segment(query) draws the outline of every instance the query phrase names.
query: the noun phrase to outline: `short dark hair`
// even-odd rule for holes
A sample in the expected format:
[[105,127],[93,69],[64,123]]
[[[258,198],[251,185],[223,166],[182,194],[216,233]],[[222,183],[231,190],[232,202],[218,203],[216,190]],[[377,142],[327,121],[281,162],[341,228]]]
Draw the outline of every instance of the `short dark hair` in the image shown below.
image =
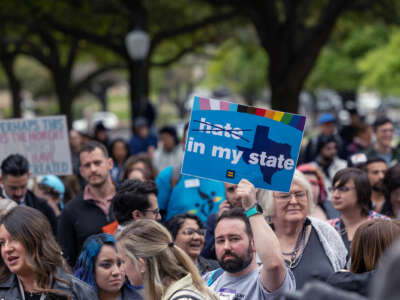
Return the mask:
[[95,151],[96,148],[100,149],[103,154],[106,157],[104,158],[109,158],[109,154],[107,149],[104,144],[101,143],[96,141],[90,141],[90,142],[84,145],[79,152],[79,166],[81,163],[80,158],[82,153],[85,152],[90,152],[88,153]]
[[334,186],[338,183],[337,187],[344,186],[349,180],[353,180],[355,186],[357,197],[357,202],[361,208],[362,215],[368,215],[369,211],[372,210],[371,193],[371,186],[367,174],[363,171],[357,168],[345,168],[338,171],[335,175],[333,179],[332,185]]
[[152,162],[148,154],[146,153],[139,153],[137,154],[132,156],[128,158],[124,165],[123,172],[121,177],[121,181],[123,181],[127,179],[132,170],[137,168],[133,167],[133,166],[139,162],[141,162],[145,165],[147,169],[142,171],[144,174],[146,179],[150,179],[154,180],[156,177],[156,172],[152,164]]
[[195,220],[200,229],[204,227],[202,222],[198,216],[188,213],[184,213],[186,214],[179,214],[173,217],[168,221],[165,223],[165,227],[169,230],[173,238],[173,240],[175,240],[178,232],[182,226],[186,219],[190,219]]
[[379,162],[385,163],[387,166],[387,162],[382,158],[375,156],[371,157],[373,156],[369,157],[368,158],[366,164],[365,162],[365,167],[366,167],[370,164],[374,163]]
[[21,176],[26,174],[29,173],[29,163],[27,159],[23,156],[19,154],[11,154],[5,159],[3,161],[1,165],[1,172],[3,177],[7,176],[8,175],[17,176]]
[[321,150],[329,143],[335,143],[337,149],[338,147],[338,142],[335,136],[320,135],[317,140],[316,149],[316,153],[319,154],[320,154]]
[[115,144],[119,143],[123,143],[123,144],[125,148],[127,153],[126,158],[126,159],[129,158],[130,154],[130,149],[128,143],[123,138],[119,137],[113,140],[112,141],[109,148],[110,149],[110,153],[109,153],[114,160],[115,160],[114,149]]
[[173,137],[174,141],[176,145],[180,142],[179,141],[175,127],[166,125],[168,126],[166,126],[162,127],[159,131],[159,135],[161,136],[161,134],[167,134]]
[[359,136],[359,135],[364,133],[367,132],[370,127],[371,126],[365,123],[361,122],[362,123],[359,123],[355,125],[354,124],[355,132],[355,136]]
[[376,133],[377,128],[387,123],[389,123],[393,124],[393,123],[388,117],[384,116],[385,117],[378,117],[375,121],[373,125],[373,128]]
[[158,191],[157,186],[155,182],[151,180],[143,182],[138,180],[127,180],[117,187],[116,193],[113,199],[113,211],[116,218],[119,224],[124,224],[128,222],[132,221],[132,211],[137,210],[142,211],[149,208],[150,204],[148,198],[148,194],[153,194],[157,195]]
[[253,238],[253,235],[250,223],[243,209],[244,208],[236,207],[225,211],[219,216],[217,220],[214,228],[216,228],[219,222],[225,219],[237,219],[242,221],[245,223],[246,231],[247,234],[249,238]]

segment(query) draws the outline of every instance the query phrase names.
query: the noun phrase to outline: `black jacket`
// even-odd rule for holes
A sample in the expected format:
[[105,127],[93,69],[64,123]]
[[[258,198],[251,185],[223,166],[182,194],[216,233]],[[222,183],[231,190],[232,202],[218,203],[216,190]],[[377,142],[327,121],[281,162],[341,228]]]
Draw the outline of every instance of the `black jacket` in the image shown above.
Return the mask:
[[112,207],[110,207],[110,211],[108,215],[105,214],[101,208],[97,206],[93,200],[83,200],[83,192],[67,203],[59,218],[58,231],[58,241],[63,251],[64,256],[72,267],[74,266],[86,238],[91,235],[101,233],[104,226],[114,221],[114,217],[112,211]]
[[[71,287],[62,282],[58,281],[53,281],[52,289],[58,290],[66,293],[70,296],[72,300],[97,300],[98,298],[96,294],[89,285],[73,276],[61,270],[57,270],[57,277],[69,283]],[[0,283],[0,299],[9,300],[18,300],[22,299],[19,288],[17,277],[12,273],[9,278],[5,281]],[[61,297],[56,298],[61,300]]]
[[329,276],[326,281],[329,284],[335,287],[345,290],[358,293],[363,296],[368,296],[368,293],[370,286],[372,278],[374,277],[375,271],[373,271],[363,273],[341,272],[336,272]]
[[144,289],[142,290],[138,290],[132,287],[130,287],[126,284],[125,284],[122,289],[122,291],[120,299],[123,300],[144,300]]
[[[42,199],[37,197],[34,193],[28,190],[24,198],[25,204],[27,206],[34,208],[38,210],[45,215],[50,223],[51,227],[52,227],[53,233],[56,237],[57,229],[57,219],[55,214],[52,208],[48,205],[46,201]],[[3,191],[0,187],[0,195],[4,195]]]
[[209,259],[216,260],[215,245],[214,231],[217,219],[218,219],[218,213],[216,212],[208,217],[205,227],[207,231],[206,233],[205,242],[203,249],[201,253],[201,256],[207,259]]

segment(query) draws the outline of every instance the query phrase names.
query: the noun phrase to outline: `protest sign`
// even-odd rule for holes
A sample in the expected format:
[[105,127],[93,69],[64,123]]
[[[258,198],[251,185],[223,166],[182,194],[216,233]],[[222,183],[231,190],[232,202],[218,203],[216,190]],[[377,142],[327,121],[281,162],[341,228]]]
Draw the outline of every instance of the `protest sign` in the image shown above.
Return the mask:
[[253,183],[256,187],[285,192],[289,191],[298,157],[306,119],[304,116],[259,108],[251,107],[213,99],[195,97],[191,117],[185,151],[182,173],[210,179],[233,183],[238,183],[243,177]]
[[30,171],[33,176],[48,174],[63,175],[72,174],[72,169],[69,142],[65,116],[50,116],[48,117],[41,117],[29,119],[10,119],[0,120],[0,161],[4,160],[8,155],[17,153],[26,157],[30,164]]

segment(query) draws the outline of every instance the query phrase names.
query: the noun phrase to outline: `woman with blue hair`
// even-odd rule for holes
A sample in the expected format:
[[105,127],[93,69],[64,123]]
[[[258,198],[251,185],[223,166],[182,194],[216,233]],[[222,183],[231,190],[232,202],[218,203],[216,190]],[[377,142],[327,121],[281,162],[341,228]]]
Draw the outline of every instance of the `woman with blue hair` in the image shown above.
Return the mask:
[[76,265],[75,276],[84,281],[94,288],[97,292],[99,300],[140,300],[144,299],[140,292],[127,281],[125,275],[125,271],[122,267],[122,263],[120,258],[117,253],[114,236],[113,235],[101,233],[89,237],[85,242]]

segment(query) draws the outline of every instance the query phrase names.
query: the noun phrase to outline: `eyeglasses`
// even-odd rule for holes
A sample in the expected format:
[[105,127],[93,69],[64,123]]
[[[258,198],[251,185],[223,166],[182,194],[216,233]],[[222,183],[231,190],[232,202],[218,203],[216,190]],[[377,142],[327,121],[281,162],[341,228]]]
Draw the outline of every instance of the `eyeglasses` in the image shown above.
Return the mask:
[[151,209],[143,209],[144,212],[148,211],[154,213],[152,214],[156,216],[160,213],[160,209],[158,208],[157,208],[153,210]]
[[297,200],[301,200],[305,198],[306,197],[306,193],[301,191],[293,193],[283,193],[275,195],[275,197],[279,200],[283,202],[291,200],[293,195],[296,199]]
[[345,193],[353,189],[357,189],[354,187],[343,186],[339,187],[332,187],[328,188],[329,192],[333,193],[333,192],[337,191],[341,193]]
[[205,229],[200,229],[196,230],[193,228],[187,228],[182,231],[184,235],[193,236],[195,232],[196,233],[201,236],[204,237],[205,237],[207,230]]

